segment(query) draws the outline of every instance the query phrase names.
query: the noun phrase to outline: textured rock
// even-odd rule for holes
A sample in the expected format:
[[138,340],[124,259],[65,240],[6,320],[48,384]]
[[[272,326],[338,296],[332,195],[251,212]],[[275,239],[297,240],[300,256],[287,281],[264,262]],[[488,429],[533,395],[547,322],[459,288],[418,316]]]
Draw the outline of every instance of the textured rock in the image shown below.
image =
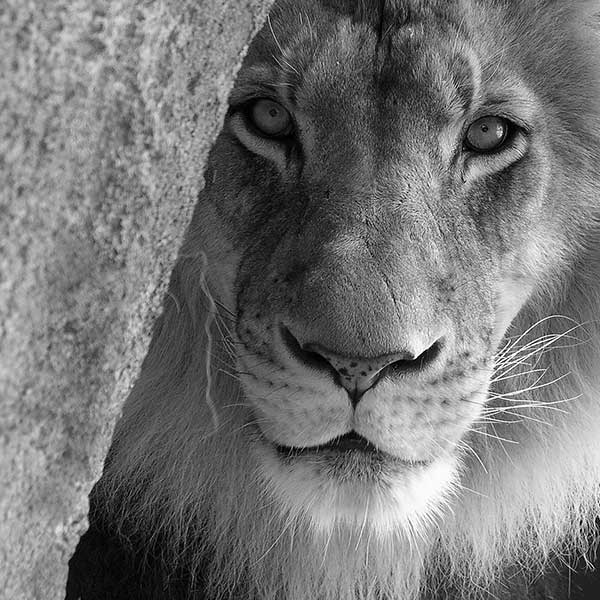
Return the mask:
[[87,494],[99,472],[122,401],[136,376],[172,263],[200,187],[205,158],[222,120],[229,88],[246,46],[264,18],[269,0],[166,0],[157,3],[138,0],[49,0],[42,2],[6,1],[0,5],[0,597],[12,600],[63,598],[68,558],[86,524]]

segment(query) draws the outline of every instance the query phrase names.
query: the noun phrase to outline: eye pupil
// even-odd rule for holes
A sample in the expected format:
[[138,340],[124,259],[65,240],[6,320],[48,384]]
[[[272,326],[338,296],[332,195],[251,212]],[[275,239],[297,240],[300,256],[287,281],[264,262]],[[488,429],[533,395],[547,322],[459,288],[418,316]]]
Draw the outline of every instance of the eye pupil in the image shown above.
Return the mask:
[[483,153],[497,151],[502,147],[508,137],[509,127],[509,123],[505,118],[494,116],[486,116],[476,120],[468,129],[465,138],[465,144],[466,148],[475,152]]
[[264,98],[256,100],[251,106],[247,114],[248,118],[259,133],[266,137],[281,137],[289,135],[292,129],[292,118],[288,110],[284,108],[281,104],[269,99]]

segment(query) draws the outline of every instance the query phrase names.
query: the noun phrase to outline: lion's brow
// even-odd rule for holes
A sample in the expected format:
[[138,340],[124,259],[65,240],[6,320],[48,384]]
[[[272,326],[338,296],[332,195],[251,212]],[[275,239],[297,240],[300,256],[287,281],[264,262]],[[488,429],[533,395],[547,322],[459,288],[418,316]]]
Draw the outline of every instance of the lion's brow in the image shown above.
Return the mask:
[[333,8],[338,12],[350,15],[355,22],[360,22],[368,24],[377,32],[379,41],[383,41],[388,34],[395,29],[400,27],[410,21],[411,17],[411,6],[414,2],[410,0],[322,0],[322,3]]
[[379,43],[384,41],[397,30],[414,22],[433,16],[442,17],[446,21],[452,16],[456,17],[455,13],[457,9],[455,2],[448,0],[320,0],[325,5],[333,8],[338,12],[349,15],[356,22],[364,23],[372,27],[377,34]]
[[387,33],[395,28],[400,26],[409,20],[409,12],[405,6],[397,6],[399,3],[391,0],[361,0],[356,3],[356,7],[354,19],[371,24],[377,33],[380,43],[386,37]]

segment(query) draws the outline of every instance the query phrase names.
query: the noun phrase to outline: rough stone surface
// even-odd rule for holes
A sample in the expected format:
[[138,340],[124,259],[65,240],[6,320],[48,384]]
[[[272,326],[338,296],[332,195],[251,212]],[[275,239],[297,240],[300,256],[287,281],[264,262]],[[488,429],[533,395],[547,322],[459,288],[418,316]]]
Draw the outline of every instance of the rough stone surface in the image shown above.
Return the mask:
[[87,494],[98,475],[120,407],[138,371],[173,260],[199,190],[206,153],[220,127],[230,86],[249,41],[262,23],[270,0],[44,0],[0,0],[0,598],[14,600],[63,598],[68,559],[86,526]]

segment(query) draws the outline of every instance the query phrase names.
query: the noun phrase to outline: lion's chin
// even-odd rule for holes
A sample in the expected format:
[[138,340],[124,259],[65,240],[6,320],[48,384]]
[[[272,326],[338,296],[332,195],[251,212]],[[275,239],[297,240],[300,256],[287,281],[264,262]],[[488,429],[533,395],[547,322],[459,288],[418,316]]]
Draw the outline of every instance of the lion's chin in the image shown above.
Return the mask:
[[413,535],[423,530],[427,523],[440,514],[456,486],[458,468],[456,459],[450,455],[438,458],[428,463],[417,463],[400,460],[386,453],[350,450],[319,449],[315,451],[287,452],[258,437],[252,443],[256,451],[260,470],[268,491],[280,504],[286,517],[306,519],[315,535],[329,535],[337,527],[375,534],[380,537],[401,534]]

